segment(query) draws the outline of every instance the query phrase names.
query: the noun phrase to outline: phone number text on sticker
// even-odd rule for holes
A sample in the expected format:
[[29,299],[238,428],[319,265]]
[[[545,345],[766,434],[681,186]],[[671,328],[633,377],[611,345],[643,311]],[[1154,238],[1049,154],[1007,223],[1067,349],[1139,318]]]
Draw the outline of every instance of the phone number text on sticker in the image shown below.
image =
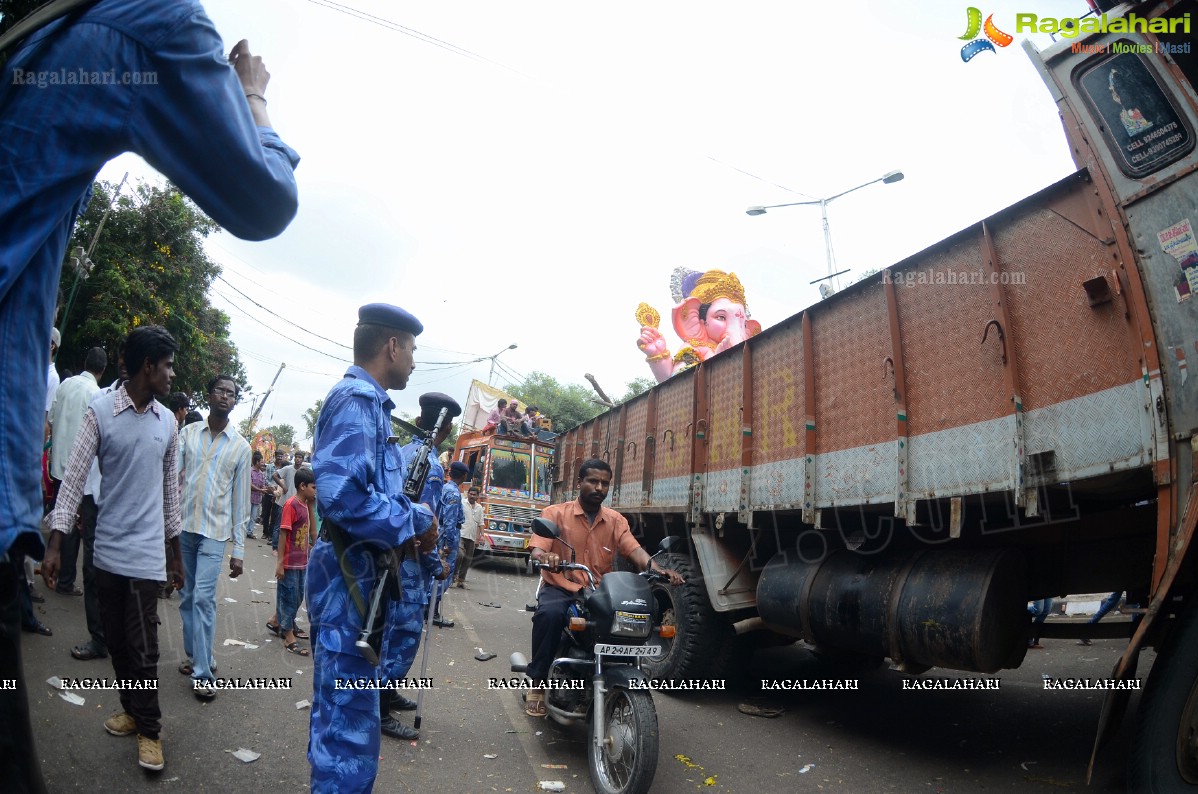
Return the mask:
[[599,655],[608,655],[642,657],[655,657],[660,655],[662,648],[658,645],[649,645],[637,646],[606,644],[599,644],[595,646],[595,653]]

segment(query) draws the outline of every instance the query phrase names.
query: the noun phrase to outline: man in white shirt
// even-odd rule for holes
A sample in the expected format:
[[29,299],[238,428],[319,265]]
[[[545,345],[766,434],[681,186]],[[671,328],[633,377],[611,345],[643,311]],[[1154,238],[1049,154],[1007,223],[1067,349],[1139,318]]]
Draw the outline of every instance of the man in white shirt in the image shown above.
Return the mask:
[[[107,353],[103,348],[93,347],[86,354],[83,374],[66,379],[58,388],[49,413],[49,421],[51,428],[51,442],[49,470],[53,483],[53,497],[65,475],[71,450],[89,404],[100,390],[98,381],[107,365]],[[62,569],[57,581],[56,592],[66,595],[82,596],[84,591],[75,585],[77,561],[80,539],[79,533],[70,533],[64,540],[60,549]]]
[[465,578],[471,563],[479,532],[484,522],[484,506],[478,502],[480,494],[479,487],[471,486],[467,493],[467,504],[463,505],[464,519],[460,533],[460,546],[454,583],[457,588],[465,589]]

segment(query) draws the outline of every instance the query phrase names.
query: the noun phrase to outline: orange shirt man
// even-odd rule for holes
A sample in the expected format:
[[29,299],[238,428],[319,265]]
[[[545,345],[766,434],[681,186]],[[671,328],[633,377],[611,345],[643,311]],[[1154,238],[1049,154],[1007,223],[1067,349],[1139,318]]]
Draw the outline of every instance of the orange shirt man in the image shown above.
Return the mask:
[[[612,570],[617,552],[628,559],[642,571],[651,566],[668,577],[672,585],[683,584],[683,578],[676,572],[658,567],[632,536],[627,520],[618,512],[602,506],[610,488],[612,473],[610,466],[603,460],[595,458],[582,462],[578,476],[579,497],[576,501],[549,506],[542,513],[542,517],[555,523],[561,531],[561,538],[575,548],[577,562],[587,565],[597,578]],[[585,586],[585,574],[541,569],[543,584],[538,595],[538,606],[533,618],[532,655],[527,671],[535,686],[543,686],[566,623],[567,611],[573,595]],[[556,570],[563,559],[569,560],[570,550],[558,540],[534,536],[530,542],[532,559]],[[526,712],[531,716],[545,716],[543,689],[533,689],[528,693]]]

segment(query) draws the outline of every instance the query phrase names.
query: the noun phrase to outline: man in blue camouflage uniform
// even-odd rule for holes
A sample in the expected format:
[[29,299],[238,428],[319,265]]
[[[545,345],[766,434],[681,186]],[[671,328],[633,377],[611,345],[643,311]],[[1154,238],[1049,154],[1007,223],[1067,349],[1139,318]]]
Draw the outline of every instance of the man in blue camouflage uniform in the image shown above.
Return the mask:
[[[324,519],[324,532],[340,532],[345,541],[345,557],[364,596],[368,596],[377,574],[375,554],[415,541],[425,551],[435,549],[437,525],[434,515],[426,507],[412,504],[402,493],[404,469],[399,447],[391,441],[390,412],[395,407],[385,390],[404,388],[414,367],[415,337],[424,329],[417,319],[402,309],[386,304],[370,304],[359,308],[359,322],[354,335],[354,364],[327,395],[316,428],[312,464],[317,479],[318,507]],[[378,694],[374,689],[344,687],[378,680],[377,669],[364,659],[354,643],[365,619],[347,588],[333,544],[323,536],[313,548],[308,565],[308,602],[314,658],[313,686],[308,757],[311,767],[311,792],[371,792],[377,771],[380,737]]]
[[[439,527],[439,544],[443,559],[451,577],[455,571],[459,545],[461,528],[465,516],[462,504],[460,486],[469,473],[469,468],[462,461],[454,461],[449,468],[449,479],[443,486],[439,510],[437,514]],[[436,589],[434,624],[443,628],[453,628],[454,620],[444,618],[441,612],[441,599],[447,587],[438,583]]]
[[[381,664],[384,676],[389,682],[400,682],[407,676],[419,648],[430,582],[444,579],[448,574],[437,548],[417,556],[404,553],[401,565],[402,599],[391,602],[388,608],[387,630]],[[428,455],[429,471],[421,495],[421,503],[435,514],[439,511],[444,472],[437,458],[437,449],[451,433],[453,419],[461,413],[461,407],[450,397],[440,393],[427,393],[420,397],[421,415],[414,423],[423,430],[431,430],[442,408],[446,409],[446,419]],[[390,715],[391,710],[403,711],[417,709],[417,704],[397,690],[382,690],[379,700],[381,733],[403,740],[415,740],[419,733]],[[414,439],[401,450],[405,469],[411,468],[422,445],[421,439]]]

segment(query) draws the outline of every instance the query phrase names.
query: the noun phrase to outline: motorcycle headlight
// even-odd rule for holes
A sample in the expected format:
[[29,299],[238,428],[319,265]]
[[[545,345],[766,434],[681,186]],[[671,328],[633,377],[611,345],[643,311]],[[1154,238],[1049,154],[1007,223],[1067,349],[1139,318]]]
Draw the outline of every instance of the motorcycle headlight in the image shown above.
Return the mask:
[[648,637],[651,629],[649,614],[634,613],[622,611],[616,611],[610,634],[614,636],[620,636],[642,638]]

